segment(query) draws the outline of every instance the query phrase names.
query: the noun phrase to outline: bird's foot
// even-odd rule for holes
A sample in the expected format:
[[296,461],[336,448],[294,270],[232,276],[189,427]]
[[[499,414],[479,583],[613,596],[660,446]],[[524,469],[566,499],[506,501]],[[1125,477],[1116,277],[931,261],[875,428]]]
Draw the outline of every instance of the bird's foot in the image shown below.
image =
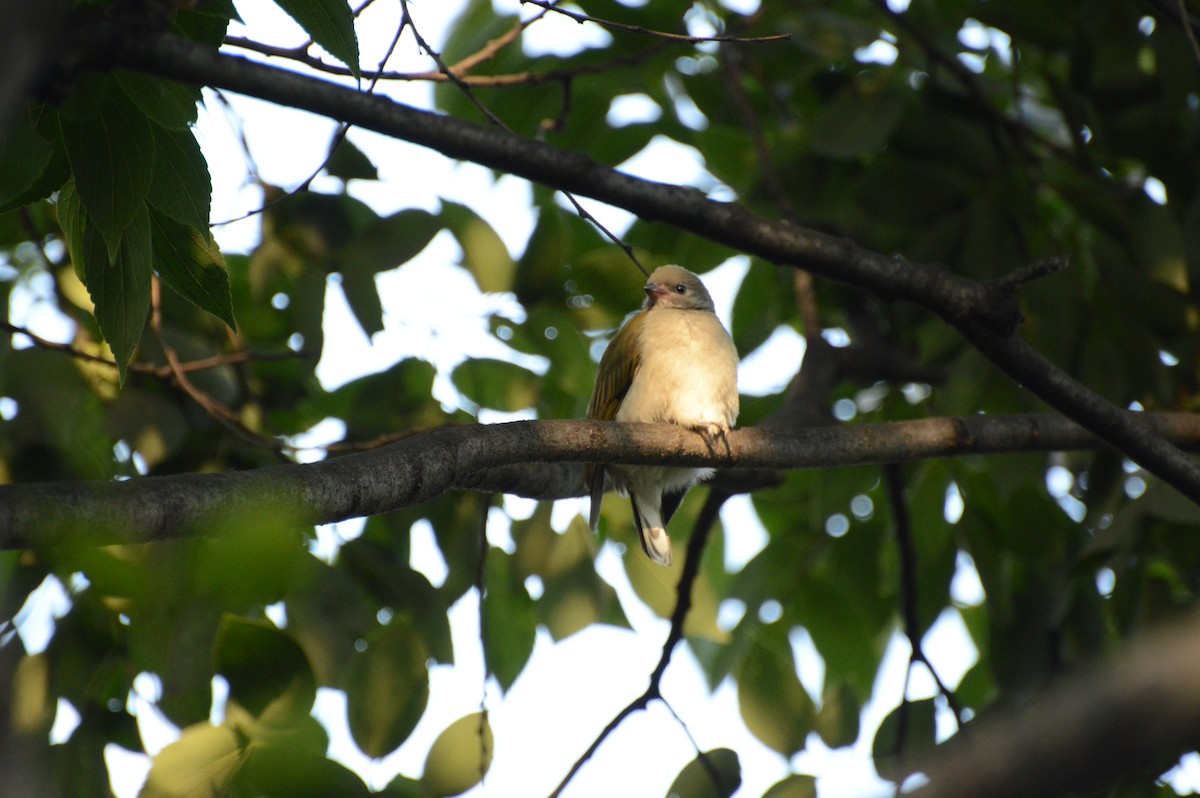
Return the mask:
[[720,441],[726,455],[731,455],[731,451],[728,438],[729,427],[719,422],[709,422],[705,424],[696,426],[692,428],[703,437],[706,445],[711,453],[717,454],[717,442]]

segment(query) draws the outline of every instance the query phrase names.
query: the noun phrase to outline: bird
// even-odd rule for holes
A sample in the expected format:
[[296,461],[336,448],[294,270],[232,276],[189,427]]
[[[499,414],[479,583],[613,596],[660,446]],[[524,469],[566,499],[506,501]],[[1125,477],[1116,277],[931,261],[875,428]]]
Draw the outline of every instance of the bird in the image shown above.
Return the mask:
[[[732,339],[715,313],[713,300],[699,277],[678,265],[666,265],[651,273],[644,288],[646,296],[642,309],[621,326],[602,355],[587,412],[587,419],[673,424],[698,430],[710,441],[725,436],[735,424],[739,410],[737,383],[738,354]],[[607,470],[618,493],[629,496],[643,551],[655,562],[668,567],[671,563],[671,543],[665,527],[689,487],[711,475],[712,469],[660,466],[585,465],[585,481],[591,499],[589,525],[597,529]]]

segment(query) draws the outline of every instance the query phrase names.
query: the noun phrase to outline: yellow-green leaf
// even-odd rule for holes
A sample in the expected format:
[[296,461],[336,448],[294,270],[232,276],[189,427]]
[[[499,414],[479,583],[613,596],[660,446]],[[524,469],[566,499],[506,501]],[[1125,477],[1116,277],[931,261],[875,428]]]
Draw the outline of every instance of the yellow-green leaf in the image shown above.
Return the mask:
[[678,775],[667,792],[668,798],[730,798],[742,783],[739,758],[734,750],[724,748],[707,751],[693,759]]
[[739,710],[746,725],[757,738],[770,748],[788,757],[804,749],[807,737],[812,728],[814,709],[812,700],[798,678],[793,652],[786,638],[769,627],[750,647],[737,673]]
[[427,757],[421,782],[426,792],[435,798],[448,798],[464,792],[480,782],[490,766],[494,747],[492,732],[486,717],[480,713],[473,713],[457,720],[444,730],[435,741]]

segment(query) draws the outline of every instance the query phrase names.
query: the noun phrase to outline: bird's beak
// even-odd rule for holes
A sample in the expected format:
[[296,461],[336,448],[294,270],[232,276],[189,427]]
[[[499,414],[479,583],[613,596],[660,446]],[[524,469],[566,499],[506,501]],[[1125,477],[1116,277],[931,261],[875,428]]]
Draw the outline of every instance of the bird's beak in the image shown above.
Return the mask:
[[657,302],[660,297],[668,293],[667,289],[662,285],[657,283],[647,283],[643,289],[647,296],[649,304],[653,304]]

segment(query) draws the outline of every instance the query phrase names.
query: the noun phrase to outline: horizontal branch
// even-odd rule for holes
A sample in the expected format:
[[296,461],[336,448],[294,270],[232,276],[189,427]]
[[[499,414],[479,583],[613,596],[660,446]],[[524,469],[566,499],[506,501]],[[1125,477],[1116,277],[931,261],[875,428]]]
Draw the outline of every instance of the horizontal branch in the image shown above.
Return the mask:
[[[439,428],[381,448],[309,464],[290,464],[243,472],[146,477],[114,482],[0,485],[0,550],[82,542],[100,544],[147,541],[207,533],[231,518],[243,523],[285,511],[299,524],[321,524],[382,513],[428,501],[451,489],[509,493],[545,500],[584,495],[581,459],[612,463],[710,466],[726,469],[804,469],[901,462],[953,456],[1094,448],[1103,444],[1074,423],[1050,414],[998,417],[982,416],[813,428],[786,432],[757,428],[732,430],[725,446],[711,452],[702,435],[676,426],[571,420],[532,421]],[[1200,418],[1189,414],[1147,414],[1146,422],[1159,434],[1190,450],[1200,449]]]
[[559,189],[621,207],[647,220],[661,221],[738,250],[867,290],[885,298],[908,300],[940,315],[1004,372],[1055,409],[1074,420],[1192,499],[1200,503],[1200,465],[1149,429],[1139,416],[1127,414],[1047,360],[1015,334],[1021,316],[1011,285],[1002,280],[982,283],[953,273],[938,265],[915,263],[864,249],[851,241],[759,216],[738,204],[713,201],[694,189],[642,180],[602,165],[588,156],[446,116],[409,107],[380,96],[221,53],[169,35],[132,35],[118,27],[80,32],[83,62],[101,68],[124,66],[192,84],[215,86],[319,114],[436,150],[452,158],[468,160]]

